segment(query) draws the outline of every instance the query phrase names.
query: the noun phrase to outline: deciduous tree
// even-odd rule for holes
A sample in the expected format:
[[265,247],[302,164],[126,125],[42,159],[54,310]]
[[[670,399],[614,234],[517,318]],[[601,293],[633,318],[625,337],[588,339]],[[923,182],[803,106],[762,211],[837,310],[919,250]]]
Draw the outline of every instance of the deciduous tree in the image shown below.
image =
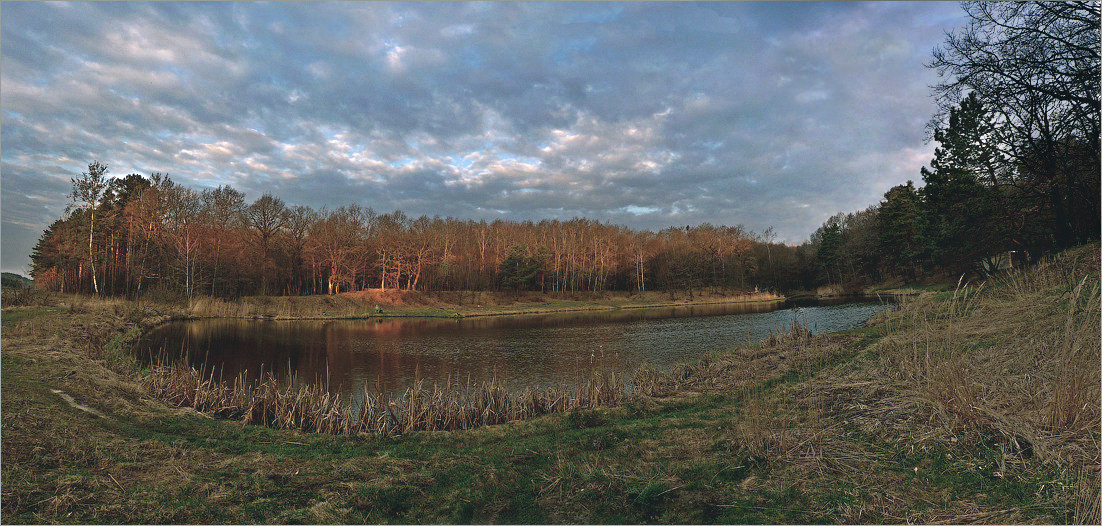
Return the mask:
[[95,263],[96,259],[93,244],[96,212],[109,185],[109,181],[106,175],[108,167],[98,161],[94,161],[88,165],[88,171],[82,172],[80,176],[71,178],[73,189],[70,195],[72,206],[77,206],[87,210],[89,227],[88,242],[88,259],[90,267],[94,293],[99,294],[99,288]]
[[1000,149],[1003,166],[996,172],[1000,182],[1013,186],[1047,210],[1056,247],[1061,248],[1099,236],[1099,164],[1100,96],[1100,4],[1096,2],[966,2],[962,5],[971,20],[968,27],[948,34],[945,44],[935,50],[931,66],[945,79],[933,88],[941,109],[934,122],[944,123],[964,96],[973,94],[991,113],[993,142]]

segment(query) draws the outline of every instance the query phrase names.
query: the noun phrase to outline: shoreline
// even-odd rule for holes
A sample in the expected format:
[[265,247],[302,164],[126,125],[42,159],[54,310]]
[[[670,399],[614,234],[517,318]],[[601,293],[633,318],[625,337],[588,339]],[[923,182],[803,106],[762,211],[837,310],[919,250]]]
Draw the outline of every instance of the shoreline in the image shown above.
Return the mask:
[[650,304],[613,306],[607,305],[597,305],[563,308],[492,312],[475,311],[466,313],[458,312],[451,314],[398,314],[386,313],[344,316],[290,316],[268,315],[217,315],[213,316],[189,315],[177,319],[193,320],[206,319],[241,319],[287,321],[359,320],[394,318],[464,319],[469,318],[521,316],[566,313],[593,312],[603,312],[621,310],[632,310],[720,305],[729,305],[784,302],[791,298],[782,297],[777,298],[748,300]]
[[[678,300],[653,303],[636,303],[616,304],[614,300],[567,300],[577,304],[555,307],[549,307],[533,302],[522,303],[513,310],[506,306],[470,307],[454,305],[439,306],[425,305],[389,305],[385,311],[366,312],[370,307],[353,299],[353,303],[348,310],[361,312],[348,314],[338,312],[317,314],[284,314],[273,312],[236,313],[231,311],[262,308],[251,304],[248,299],[240,300],[236,304],[217,300],[214,308],[193,302],[191,307],[178,307],[180,314],[173,316],[173,320],[188,319],[242,319],[292,321],[345,320],[360,320],[390,318],[462,319],[467,318],[535,315],[580,312],[602,312],[620,310],[635,310],[639,309],[768,303],[784,302],[790,299],[783,295],[767,293],[754,293],[726,297],[722,299],[709,298],[704,300]],[[307,301],[327,300],[331,296],[306,296]],[[208,314],[195,311],[207,309],[222,311]],[[495,310],[496,307],[509,310]]]

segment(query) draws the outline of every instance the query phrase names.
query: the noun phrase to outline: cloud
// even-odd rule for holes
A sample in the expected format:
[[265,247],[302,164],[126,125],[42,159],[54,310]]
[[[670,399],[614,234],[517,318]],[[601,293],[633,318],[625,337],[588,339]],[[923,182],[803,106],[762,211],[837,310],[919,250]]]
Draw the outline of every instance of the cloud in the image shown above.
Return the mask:
[[63,212],[69,179],[95,158],[110,164],[112,174],[167,172],[177,181],[205,188],[230,183],[253,198],[270,191],[292,204],[332,207],[355,203],[381,210],[475,218],[543,219],[583,216],[645,229],[696,223],[740,224],[757,231],[773,226],[782,240],[799,242],[832,214],[873,205],[888,187],[914,177],[933,149],[923,142],[923,126],[933,109],[926,90],[934,75],[922,65],[947,29],[964,22],[956,4],[802,3],[567,3],[130,3],[6,3],[0,26],[0,124],[4,270],[20,270],[39,232]]

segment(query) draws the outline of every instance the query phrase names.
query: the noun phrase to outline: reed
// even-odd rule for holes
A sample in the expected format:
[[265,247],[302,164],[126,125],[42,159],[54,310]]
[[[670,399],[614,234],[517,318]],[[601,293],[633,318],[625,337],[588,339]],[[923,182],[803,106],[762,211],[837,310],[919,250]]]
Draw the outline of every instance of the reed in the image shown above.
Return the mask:
[[635,370],[631,378],[631,386],[634,393],[645,396],[654,397],[670,396],[674,394],[680,389],[681,385],[673,375],[663,372],[652,367],[646,365]]
[[424,381],[418,380],[396,397],[387,399],[378,388],[364,387],[358,399],[349,400],[328,392],[323,384],[297,385],[293,378],[289,383],[281,382],[269,372],[259,380],[248,382],[243,373],[228,383],[217,378],[214,371],[179,363],[154,366],[145,377],[145,386],[150,394],[172,405],[190,408],[219,418],[238,419],[248,424],[337,435],[370,434],[388,436],[413,431],[434,431],[466,429],[526,419],[548,414],[619,405],[629,396],[624,375],[610,372],[596,373],[572,389],[527,389],[517,392],[508,390],[495,379],[477,384],[437,383],[427,386]]
[[759,343],[762,348],[773,347],[780,345],[802,345],[808,342],[812,336],[812,331],[794,315],[791,325],[783,326],[775,330],[772,327],[768,336]]

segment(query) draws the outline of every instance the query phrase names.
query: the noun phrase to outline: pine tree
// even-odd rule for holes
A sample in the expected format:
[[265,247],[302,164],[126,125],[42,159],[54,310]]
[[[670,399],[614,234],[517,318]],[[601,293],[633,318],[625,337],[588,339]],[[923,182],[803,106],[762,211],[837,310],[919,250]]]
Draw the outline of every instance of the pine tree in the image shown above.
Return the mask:
[[1004,249],[1005,227],[1007,223],[999,214],[996,168],[1001,162],[997,149],[990,137],[993,129],[988,114],[974,93],[964,99],[959,106],[950,111],[948,126],[935,128],[934,138],[941,146],[937,148],[929,170],[923,166],[921,173],[925,186],[918,192],[921,198],[925,229],[924,234],[931,255],[937,263],[955,272],[966,271],[974,267],[977,261],[990,253]]
[[926,257],[926,242],[922,233],[924,230],[919,197],[911,181],[907,181],[906,185],[899,185],[889,190],[885,195],[885,201],[881,204],[879,213],[880,225],[879,243],[881,252],[889,264],[893,265],[907,277],[912,280],[917,275],[919,262]]

